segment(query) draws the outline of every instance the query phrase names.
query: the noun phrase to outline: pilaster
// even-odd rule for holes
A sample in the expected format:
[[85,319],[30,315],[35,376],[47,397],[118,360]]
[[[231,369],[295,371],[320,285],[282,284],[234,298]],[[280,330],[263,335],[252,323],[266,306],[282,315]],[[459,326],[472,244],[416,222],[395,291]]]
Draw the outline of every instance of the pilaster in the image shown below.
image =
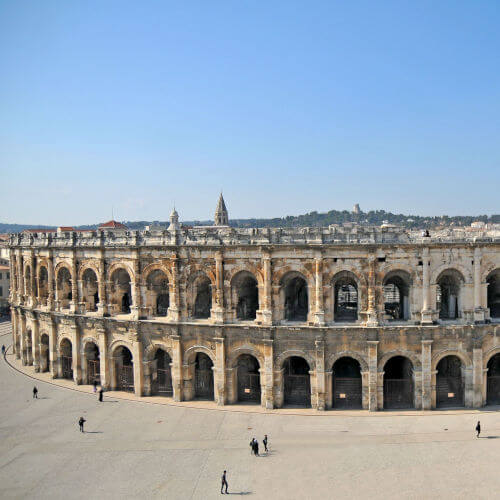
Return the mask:
[[32,326],[32,346],[33,364],[35,372],[40,372],[40,343],[39,326],[39,322],[38,318],[34,317],[31,322]]
[[318,339],[317,337],[315,344],[316,377],[316,387],[313,399],[313,407],[319,410],[324,411],[326,407],[326,385],[325,362],[325,343],[323,339]]
[[422,410],[430,410],[432,407],[432,373],[431,369],[432,349],[432,340],[422,340],[421,364],[422,366],[421,374],[422,378],[422,392],[421,390],[422,400],[421,404]]
[[314,316],[314,324],[318,326],[323,326],[325,323],[325,319],[323,295],[323,262],[321,254],[315,257],[315,298],[316,306]]
[[221,251],[217,251],[215,256],[216,264],[216,285],[215,300],[215,304],[211,311],[211,318],[214,323],[224,323],[224,281],[223,260],[223,256]]
[[171,335],[172,345],[172,351],[173,355],[172,364],[172,375],[173,397],[173,401],[179,402],[183,400],[183,393],[182,389],[183,385],[182,368],[182,356],[181,337],[178,335]]
[[483,353],[481,347],[473,347],[473,358],[472,393],[473,391],[472,400],[472,405],[475,409],[484,406],[482,386],[483,382]]
[[273,390],[274,382],[273,359],[273,339],[263,339],[264,355],[264,365],[261,369],[261,386],[262,390],[261,392],[262,406],[268,409],[274,409],[274,397]]
[[424,247],[422,253],[422,301],[423,307],[421,313],[421,324],[433,324],[433,317],[431,301],[430,296],[430,256],[429,247]]
[[109,390],[111,384],[110,371],[110,367],[111,359],[108,349],[107,333],[104,324],[97,324],[96,328],[99,351],[100,379],[100,383],[101,387],[105,390]]
[[180,321],[181,317],[180,310],[180,294],[178,276],[178,268],[179,260],[176,254],[171,258],[171,266],[172,282],[170,288],[170,302],[168,312],[168,316],[171,321],[176,322]]
[[73,378],[76,384],[82,384],[81,347],[81,333],[78,325],[75,320],[70,327],[72,331],[72,360]]
[[379,409],[378,396],[378,345],[379,341],[367,341],[368,347],[368,366],[369,370],[368,377],[368,409],[371,411],[376,411]]
[[225,358],[225,352],[224,337],[217,337],[214,339],[216,350],[216,363],[214,372],[214,398],[217,405],[222,405],[226,404],[226,381]]
[[271,278],[272,280],[271,272],[271,256],[269,252],[263,251],[262,259],[263,277],[263,286],[262,295],[259,301],[259,309],[256,314],[256,319],[257,323],[267,326],[272,325],[272,295]]

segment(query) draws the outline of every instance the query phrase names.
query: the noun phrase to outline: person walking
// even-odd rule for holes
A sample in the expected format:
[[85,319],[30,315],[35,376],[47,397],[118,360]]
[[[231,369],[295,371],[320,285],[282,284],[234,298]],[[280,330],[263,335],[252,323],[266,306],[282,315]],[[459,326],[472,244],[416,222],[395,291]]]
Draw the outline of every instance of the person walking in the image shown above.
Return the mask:
[[268,446],[267,448],[268,439],[267,434],[264,436],[263,443],[266,454],[268,451]]
[[94,395],[97,391],[97,383],[94,379],[93,385],[93,389]]
[[478,421],[475,429],[477,433],[477,438],[479,438],[481,430],[481,428],[480,421]]
[[225,493],[227,494],[228,494],[228,484],[226,476],[226,470],[224,470],[221,479],[221,494],[223,494],[224,492],[223,490],[225,486]]
[[34,386],[33,391],[33,398],[37,399],[38,390],[36,386]]
[[259,456],[259,445],[257,440],[255,438],[254,445],[254,450],[255,456]]
[[103,402],[103,391],[102,386],[99,391],[99,402]]
[[254,445],[255,441],[255,437],[254,439],[253,437],[249,444],[251,452],[251,454],[255,454],[255,449]]
[[5,355],[5,351],[6,351],[5,345],[2,345],[1,351],[2,349],[2,355]]
[[87,421],[82,417],[80,417],[79,422],[78,420],[80,432],[84,433],[84,423]]

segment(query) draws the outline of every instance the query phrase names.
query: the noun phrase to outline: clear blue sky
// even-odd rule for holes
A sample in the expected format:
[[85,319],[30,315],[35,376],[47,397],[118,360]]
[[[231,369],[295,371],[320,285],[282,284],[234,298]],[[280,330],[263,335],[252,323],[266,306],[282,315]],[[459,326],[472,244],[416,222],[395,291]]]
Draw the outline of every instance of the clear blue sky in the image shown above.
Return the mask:
[[269,217],[350,208],[357,201],[362,208],[428,215],[500,213],[500,5],[498,1],[395,1],[391,2],[279,1],[41,1],[0,1],[0,222],[70,224],[93,223],[110,219],[112,204],[118,220],[167,220],[174,201],[182,220],[211,218],[222,187],[231,217]]

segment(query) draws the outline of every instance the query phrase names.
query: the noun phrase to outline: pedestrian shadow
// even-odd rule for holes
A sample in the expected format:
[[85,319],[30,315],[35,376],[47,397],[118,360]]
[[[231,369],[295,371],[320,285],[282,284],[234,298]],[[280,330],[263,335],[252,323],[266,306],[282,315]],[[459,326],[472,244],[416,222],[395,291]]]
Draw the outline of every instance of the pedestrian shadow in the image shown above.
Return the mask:
[[52,399],[48,397],[39,397],[35,399],[45,400]]
[[232,495],[249,495],[253,493],[249,491],[243,491],[241,492],[229,492],[225,494]]
[[117,403],[120,401],[116,400],[104,400],[101,402],[106,403]]
[[479,438],[486,439],[496,439],[500,438],[500,436],[482,436]]
[[100,434],[104,432],[100,431],[86,431],[83,433],[90,434]]

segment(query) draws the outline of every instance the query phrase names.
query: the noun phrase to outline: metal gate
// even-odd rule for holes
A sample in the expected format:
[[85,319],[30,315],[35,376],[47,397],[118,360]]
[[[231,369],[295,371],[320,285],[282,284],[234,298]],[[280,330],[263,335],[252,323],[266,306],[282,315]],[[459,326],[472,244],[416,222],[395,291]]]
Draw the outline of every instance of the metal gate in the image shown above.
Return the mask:
[[496,405],[500,404],[500,376],[487,376],[487,404]]
[[171,369],[157,369],[157,393],[166,396],[172,396],[173,392],[171,374]]
[[95,381],[96,384],[100,384],[100,364],[99,360],[89,360],[91,359],[87,360],[87,383],[92,385]]
[[384,408],[389,409],[397,409],[412,408],[414,407],[413,394],[413,381],[410,379],[384,379]]
[[62,378],[71,380],[73,379],[72,358],[72,357],[65,356],[61,356],[62,376]]
[[362,407],[362,381],[360,377],[355,378],[341,377],[338,378],[334,377],[333,382],[333,408],[347,409],[348,408],[353,409]]
[[133,392],[134,390],[134,386],[133,365],[122,365],[117,367],[117,388],[124,391],[128,391]]
[[310,391],[310,378],[309,374],[294,375],[290,374],[284,374],[285,404],[310,406],[310,400],[311,396]]
[[195,394],[197,398],[213,400],[214,398],[214,394],[213,371],[210,369],[203,369],[195,368]]
[[250,373],[246,371],[242,370],[238,370],[237,374],[238,380],[238,401],[251,401],[260,402],[261,398],[260,377],[260,373]]
[[436,375],[436,407],[447,407],[464,406],[464,394],[463,381],[462,377],[449,377]]

